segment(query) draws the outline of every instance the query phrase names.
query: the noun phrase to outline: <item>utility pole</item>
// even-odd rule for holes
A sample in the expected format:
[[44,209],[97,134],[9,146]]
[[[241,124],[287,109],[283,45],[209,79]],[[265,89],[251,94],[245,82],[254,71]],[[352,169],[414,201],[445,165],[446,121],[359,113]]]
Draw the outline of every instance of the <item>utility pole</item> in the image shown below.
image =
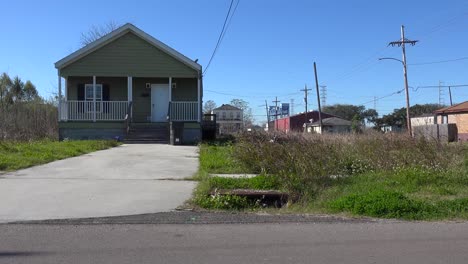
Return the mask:
[[327,86],[325,85],[321,85],[320,88],[320,93],[322,94],[320,94],[322,105],[323,106],[327,105],[326,104],[327,94],[327,88],[326,90]]
[[374,101],[373,99],[374,103],[374,110],[378,111],[377,110],[377,96],[374,96]]
[[452,99],[451,86],[448,86],[449,95],[450,101],[450,106],[454,105],[453,104]]
[[314,61],[314,71],[316,86],[317,97],[318,107],[319,112],[318,113],[319,117],[320,129],[321,133],[323,133],[323,126],[321,114],[320,94],[319,91],[318,77],[317,74],[316,64]]
[[269,110],[268,107],[267,100],[265,100],[265,104],[258,106],[261,107],[265,107],[267,119],[267,122],[271,121],[270,120]]
[[408,84],[407,72],[406,51],[405,44],[409,44],[413,46],[419,41],[415,40],[409,40],[405,38],[404,25],[402,25],[401,28],[401,39],[398,41],[390,42],[389,45],[394,46],[402,47],[402,55],[403,59],[401,62],[403,63],[404,77],[405,86],[406,100],[406,105],[407,125],[408,132],[412,137],[412,132],[410,114],[410,102]]
[[304,96],[305,112],[305,121],[304,126],[308,121],[308,117],[307,119],[308,113],[308,91],[310,91],[313,89],[309,89],[308,90],[307,85],[305,85],[305,88],[299,91],[303,91],[304,92]]
[[290,99],[290,102],[291,106],[290,104],[290,109],[289,116],[292,116],[294,113],[294,99]]
[[444,89],[443,91],[444,86],[442,81],[439,81],[439,87],[438,85],[439,95],[439,101],[438,99],[439,105],[440,107],[444,105],[445,105],[444,96]]
[[271,102],[275,103],[275,130],[278,130],[278,121],[277,123],[278,115],[278,103],[280,102],[277,98],[276,96],[274,101]]

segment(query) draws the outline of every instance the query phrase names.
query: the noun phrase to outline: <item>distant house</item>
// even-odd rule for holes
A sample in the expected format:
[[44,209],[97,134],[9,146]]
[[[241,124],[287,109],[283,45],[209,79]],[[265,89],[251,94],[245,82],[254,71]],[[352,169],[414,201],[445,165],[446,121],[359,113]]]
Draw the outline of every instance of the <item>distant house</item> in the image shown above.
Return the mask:
[[440,109],[435,111],[437,124],[455,124],[457,128],[458,134],[458,141],[468,141],[468,101],[464,101],[466,102],[461,103],[448,107]]
[[426,114],[418,116],[414,117],[411,117],[411,126],[413,127],[418,126],[422,126],[427,125],[436,124],[436,118],[435,114]]
[[406,128],[404,128],[402,122],[398,121],[397,120],[396,124],[390,125],[382,125],[380,128],[382,132],[387,133],[393,132],[395,133],[399,133],[405,131]]
[[[60,139],[68,138],[73,139],[125,138],[128,142],[160,142],[176,144],[197,142],[201,137],[202,74],[202,66],[131,24],[126,24],[78,50],[55,63],[58,73],[59,115],[59,133]],[[62,82],[64,87],[62,94]]]
[[347,133],[351,132],[351,130],[352,122],[338,117],[330,117],[322,120],[322,127],[319,121],[317,121],[307,124],[307,129],[306,131],[310,133],[316,133],[320,134],[327,133],[334,133],[338,134],[343,133]]
[[[275,131],[275,130],[284,132],[288,133],[289,132],[303,132],[305,123],[315,122],[315,121],[319,120],[319,111],[310,111],[306,113],[301,113],[291,116],[281,118],[272,121],[268,123],[268,127],[269,131]],[[321,116],[323,119],[331,117],[336,117],[333,115],[321,112]]]
[[233,106],[228,104],[224,104],[217,108],[213,109],[212,114],[216,114],[216,119],[218,134],[221,135],[235,134],[243,130],[243,113],[242,109]]

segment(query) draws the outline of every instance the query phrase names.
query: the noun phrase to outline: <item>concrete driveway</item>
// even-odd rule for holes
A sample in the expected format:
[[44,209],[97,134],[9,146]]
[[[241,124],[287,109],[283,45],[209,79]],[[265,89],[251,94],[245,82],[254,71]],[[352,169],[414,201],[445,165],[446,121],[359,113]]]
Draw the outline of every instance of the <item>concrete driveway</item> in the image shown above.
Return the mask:
[[12,221],[73,218],[127,215],[170,211],[183,204],[191,195],[196,183],[192,181],[184,181],[183,179],[192,176],[198,170],[198,147],[143,144],[132,144],[95,152],[81,156],[58,161],[6,174],[0,175],[0,222],[8,222]]

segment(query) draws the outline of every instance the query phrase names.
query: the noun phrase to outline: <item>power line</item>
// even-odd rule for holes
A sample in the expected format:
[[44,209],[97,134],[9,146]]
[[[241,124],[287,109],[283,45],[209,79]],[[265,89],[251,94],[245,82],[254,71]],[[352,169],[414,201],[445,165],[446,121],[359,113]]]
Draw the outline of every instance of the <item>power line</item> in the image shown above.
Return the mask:
[[399,90],[387,95],[381,97],[375,98],[374,96],[374,99],[363,103],[357,104],[360,105],[365,105],[371,103],[372,103],[377,100],[379,100],[392,96],[396,94],[400,94],[401,92],[405,91],[404,87],[403,89]]
[[[265,96],[267,94],[248,94],[250,95],[235,94],[227,92],[218,91],[206,89],[204,89],[204,91],[218,94],[223,95],[238,97],[252,98],[252,96],[264,96],[268,98],[274,98],[277,96],[271,96],[273,95],[267,96],[269,95]],[[293,92],[295,93],[290,93],[278,95],[277,97],[281,98],[284,97],[289,97],[287,96],[302,94],[299,92]]]
[[[233,7],[234,0],[231,0],[231,2],[227,13],[224,22],[222,29],[218,38],[218,40],[214,50],[206,67],[204,71],[203,70],[203,75],[205,74],[209,67],[218,49],[222,39],[225,33],[226,26],[231,13],[232,5]],[[233,16],[235,14],[233,13],[232,13]],[[237,0],[239,1],[241,0]]]
[[464,60],[468,60],[468,57],[462,57],[460,58],[447,60],[435,61],[431,62],[415,63],[407,64],[410,65],[424,65],[435,64],[451,62]]
[[434,27],[428,32],[421,35],[419,39],[424,38],[438,31],[443,28],[452,24],[457,20],[468,15],[468,12],[463,12],[465,13],[462,13],[453,17],[447,21],[439,24]]

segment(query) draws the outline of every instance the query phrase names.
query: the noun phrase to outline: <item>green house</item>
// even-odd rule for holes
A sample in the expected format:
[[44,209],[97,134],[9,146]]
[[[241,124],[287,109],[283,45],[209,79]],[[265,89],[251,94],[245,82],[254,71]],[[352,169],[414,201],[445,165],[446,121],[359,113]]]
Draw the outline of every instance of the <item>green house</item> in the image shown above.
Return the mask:
[[201,138],[201,105],[203,92],[202,87],[202,66],[190,59],[131,24],[126,24],[60,60],[54,64],[58,71],[59,103],[59,131],[60,139],[104,139],[117,138],[130,142],[155,142],[177,144],[188,144],[196,142]]

